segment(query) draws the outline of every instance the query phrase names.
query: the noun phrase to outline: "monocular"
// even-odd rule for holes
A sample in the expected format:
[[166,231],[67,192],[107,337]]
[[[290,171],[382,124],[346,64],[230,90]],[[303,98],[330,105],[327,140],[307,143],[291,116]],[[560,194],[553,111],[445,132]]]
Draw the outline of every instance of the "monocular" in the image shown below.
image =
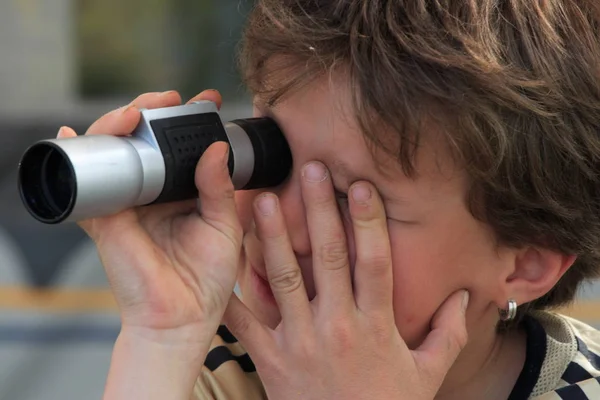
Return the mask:
[[230,150],[228,168],[235,190],[246,190],[278,186],[288,177],[292,164],[292,156],[285,137],[275,121],[269,118],[236,119],[223,124],[215,104],[209,101],[200,101],[184,105],[153,109],[142,109],[140,121],[133,133],[127,136],[95,135],[84,135],[71,138],[49,139],[36,142],[27,149],[20,160],[18,171],[18,187],[21,199],[28,212],[41,223],[56,224],[109,215],[134,207],[160,203],[180,201],[197,198],[198,190],[195,184],[195,170],[200,157],[212,143],[219,141],[228,142]]

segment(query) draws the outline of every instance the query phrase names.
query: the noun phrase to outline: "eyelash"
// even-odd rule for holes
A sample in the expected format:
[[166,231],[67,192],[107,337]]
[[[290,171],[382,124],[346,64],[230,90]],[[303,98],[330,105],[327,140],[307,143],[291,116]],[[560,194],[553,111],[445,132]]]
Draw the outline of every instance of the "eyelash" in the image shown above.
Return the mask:
[[335,196],[339,203],[340,202],[345,204],[343,205],[347,205],[348,201],[348,197],[347,193],[344,193],[338,190],[334,190],[334,192]]
[[[346,211],[345,210],[343,210],[348,208],[348,194],[340,191],[336,189],[334,189],[334,194],[338,203],[338,204],[342,209],[342,211]],[[385,218],[389,221],[392,220],[388,217]],[[349,215],[344,212],[344,215]]]

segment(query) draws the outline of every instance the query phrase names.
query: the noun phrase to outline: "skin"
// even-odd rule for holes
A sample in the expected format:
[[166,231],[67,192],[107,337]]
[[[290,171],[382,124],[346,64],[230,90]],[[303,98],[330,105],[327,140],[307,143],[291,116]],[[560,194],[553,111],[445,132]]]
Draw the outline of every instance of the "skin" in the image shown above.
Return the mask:
[[[435,126],[431,127],[417,156],[417,179],[411,179],[404,175],[397,163],[382,151],[370,152],[345,100],[349,98],[340,82],[318,81],[308,88],[294,94],[271,110],[256,100],[255,116],[270,116],[278,122],[290,145],[296,166],[286,183],[272,191],[279,199],[279,206],[286,225],[292,250],[298,262],[309,299],[319,296],[314,281],[314,249],[311,245],[310,225],[302,202],[301,165],[319,159],[331,172],[332,185],[338,191],[346,194],[351,183],[369,181],[380,194],[386,214],[393,274],[393,311],[397,330],[410,349],[417,349],[427,339],[435,315],[451,295],[461,289],[469,290],[468,331],[471,339],[448,373],[444,384],[437,393],[438,399],[485,398],[507,398],[523,366],[526,338],[521,330],[498,336],[495,329],[498,318],[498,308],[506,308],[507,298],[515,298],[519,304],[532,300],[551,288],[574,261],[574,257],[525,246],[518,249],[498,245],[490,228],[473,217],[466,204],[468,179],[461,167],[455,164],[437,136]],[[274,329],[281,321],[280,311],[267,287],[268,275],[250,206],[256,193],[239,192],[236,198],[244,230],[244,256],[239,279],[244,301],[257,319]],[[356,245],[347,199],[338,199],[348,251],[350,271],[355,271]],[[330,221],[322,221],[323,226],[333,223],[336,217],[332,215]],[[342,165],[349,167],[342,172]]]
[[[196,173],[201,208],[198,213],[196,201],[140,208],[79,223],[96,243],[121,312],[122,328],[114,350],[104,398],[188,398],[217,326],[223,319],[249,352],[271,399],[304,398],[427,399],[506,398],[522,368],[525,338],[519,331],[503,336],[496,335],[497,310],[513,297],[519,305],[547,293],[573,261],[574,257],[527,246],[517,249],[498,246],[489,228],[472,217],[464,203],[468,179],[449,157],[432,128],[417,156],[418,179],[406,178],[392,160],[380,152],[372,157],[350,113],[343,84],[322,80],[293,95],[271,110],[256,102],[255,116],[269,115],[277,121],[289,142],[295,164],[289,179],[279,187],[261,191],[234,193],[222,158],[228,148],[221,143],[213,144],[201,158]],[[139,109],[181,104],[181,98],[174,92],[144,94],[122,109],[107,114],[94,123],[85,134],[129,135],[139,120]],[[351,188],[369,189],[373,196],[367,203],[343,198],[334,191],[346,193]],[[316,162],[326,171],[324,180],[307,181],[307,164]],[[222,103],[219,93],[207,90],[189,101],[204,99]],[[243,303],[231,295],[236,276],[243,293]],[[276,205],[267,213],[261,212],[265,198]],[[60,139],[76,135],[66,126],[59,133]],[[465,288],[469,294],[466,316],[462,310]],[[340,371],[325,384],[318,379]],[[142,380],[150,384],[139,387],[130,383]],[[341,165],[350,166],[344,174]]]
[[[285,134],[297,166],[317,159],[330,168],[333,185],[340,192],[347,193],[349,186],[356,181],[369,181],[381,195],[386,214],[393,272],[393,306],[396,328],[410,349],[415,349],[422,344],[431,329],[431,322],[436,312],[452,294],[466,288],[470,294],[469,319],[472,323],[468,332],[479,339],[464,350],[463,361],[456,364],[455,369],[463,372],[454,380],[465,389],[490,358],[497,358],[501,346],[493,328],[498,315],[493,296],[501,297],[501,275],[514,261],[514,250],[498,247],[489,228],[473,218],[467,209],[465,199],[468,181],[463,172],[435,142],[435,131],[425,142],[417,160],[418,179],[407,178],[391,158],[379,150],[373,158],[346,104],[340,102],[341,91],[322,82],[292,96],[273,109],[263,108],[258,101],[255,116],[269,115],[276,120]],[[235,196],[244,229],[244,260],[238,280],[242,291],[244,302],[261,321],[274,328],[280,323],[281,317],[278,307],[258,277],[267,278],[264,260],[249,205],[257,194],[240,192]],[[291,245],[303,276],[309,299],[317,294],[313,277],[313,252],[301,194],[301,167],[296,167],[285,184],[273,191],[279,198],[281,210],[289,232]],[[357,253],[347,199],[338,199],[350,261],[350,270],[354,268]],[[520,371],[523,358],[516,357],[502,376],[517,380],[513,370]],[[336,165],[348,165],[348,171],[336,173]],[[383,172],[375,163],[375,159],[384,165]],[[447,383],[449,392],[454,392],[453,383]],[[523,347],[522,339],[515,344]]]

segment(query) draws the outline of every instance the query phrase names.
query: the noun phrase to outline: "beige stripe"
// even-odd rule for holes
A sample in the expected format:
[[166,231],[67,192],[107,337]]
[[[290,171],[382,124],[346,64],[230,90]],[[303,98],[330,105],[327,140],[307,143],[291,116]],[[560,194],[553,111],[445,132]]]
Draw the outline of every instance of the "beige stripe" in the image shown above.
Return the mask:
[[600,300],[580,300],[569,306],[557,310],[558,312],[563,314],[585,322],[596,323],[600,323]]
[[[105,288],[93,289],[71,288],[36,289],[24,287],[0,287],[0,309],[62,311],[66,312],[77,311],[116,311],[116,303],[110,290]],[[570,306],[557,311],[577,319],[590,322],[600,322],[600,300],[581,300]]]
[[99,311],[116,311],[116,303],[110,290],[106,289],[60,288],[46,289],[36,289],[24,287],[0,287],[0,310],[39,310],[44,311],[67,312],[84,311],[88,312]]

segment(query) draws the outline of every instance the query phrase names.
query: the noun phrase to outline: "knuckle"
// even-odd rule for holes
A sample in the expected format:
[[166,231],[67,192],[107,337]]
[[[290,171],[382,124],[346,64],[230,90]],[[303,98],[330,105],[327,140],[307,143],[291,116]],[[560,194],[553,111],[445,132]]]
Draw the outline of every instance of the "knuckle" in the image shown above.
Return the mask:
[[397,330],[393,322],[393,317],[391,318],[386,314],[372,314],[369,319],[369,328],[371,332],[371,337],[377,345],[383,346],[389,344]]
[[342,318],[341,318],[331,320],[327,325],[326,323],[325,333],[329,343],[329,347],[334,353],[342,355],[355,348],[357,344],[356,332],[351,323]]
[[237,335],[242,336],[249,332],[251,327],[252,323],[251,319],[247,316],[243,314],[237,314],[234,316],[228,318],[227,322],[227,326],[229,330]]
[[235,190],[232,184],[228,182],[229,183],[225,185],[223,189],[222,195],[224,200],[228,200],[228,201],[236,199],[235,198]]
[[340,269],[346,266],[348,262],[348,253],[346,245],[344,241],[340,240],[329,242],[322,245],[320,249],[320,257],[325,266],[331,269]]
[[309,335],[301,335],[291,343],[291,353],[295,355],[300,359],[311,360],[317,358],[317,350],[315,345],[315,341],[306,337]]
[[336,202],[334,198],[326,195],[321,195],[319,192],[319,195],[313,195],[309,203],[313,207],[319,212],[327,212],[332,211],[336,209]]
[[352,218],[354,226],[359,229],[372,231],[373,230],[378,229],[386,223],[386,215],[383,213],[377,212],[374,210],[361,210],[361,212],[357,212],[353,213]]
[[272,290],[284,293],[289,293],[299,289],[302,284],[302,278],[300,269],[296,267],[293,263],[287,263],[274,268],[269,277],[269,282]]
[[361,261],[365,263],[368,267],[372,274],[377,275],[385,275],[389,273],[391,269],[391,259],[390,255],[383,253],[373,254]]

